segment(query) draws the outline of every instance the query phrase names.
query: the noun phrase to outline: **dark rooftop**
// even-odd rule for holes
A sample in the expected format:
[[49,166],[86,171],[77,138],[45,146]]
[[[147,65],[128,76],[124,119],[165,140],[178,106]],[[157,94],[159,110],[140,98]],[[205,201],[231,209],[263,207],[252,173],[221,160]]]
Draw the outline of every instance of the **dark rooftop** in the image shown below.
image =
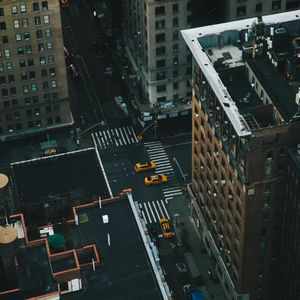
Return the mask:
[[262,105],[263,104],[261,100],[256,93],[249,82],[246,76],[246,70],[245,66],[242,66],[234,68],[227,68],[218,70],[219,75],[223,83],[227,88],[230,95],[235,102],[237,107],[238,107],[239,111],[242,115],[248,112],[250,107]]
[[[93,207],[77,210],[77,215],[86,214],[85,222],[78,225],[80,226],[71,226],[69,236],[76,248],[82,247],[88,244],[95,243],[99,252],[101,264],[94,271],[90,270],[82,273],[85,287],[82,291],[63,296],[66,299],[97,299],[98,295],[103,299],[129,299],[160,300],[162,296],[141,237],[127,196],[125,196],[118,201],[103,204],[101,210],[98,205]],[[102,215],[108,215],[109,219],[109,223],[103,224]],[[107,243],[110,238],[110,245]]]
[[18,264],[17,270],[18,284],[22,294],[26,298],[35,297],[39,295],[47,294],[57,290],[57,286],[52,276],[52,272],[45,244],[40,245],[25,246],[20,248],[16,256]]
[[[34,160],[13,164],[13,171],[15,184],[25,216],[27,224],[43,225],[54,220],[69,216],[72,206],[91,201],[92,199],[96,199],[99,195],[104,198],[110,197],[108,189],[102,172],[97,159],[95,151],[92,149],[88,151],[72,153],[61,156],[53,156],[46,159]],[[48,203],[49,207],[47,212],[44,203]]]
[[247,62],[254,72],[258,79],[261,83],[266,91],[269,95],[272,101],[278,109],[285,121],[290,121],[292,117],[296,114],[297,110],[297,106],[295,102],[295,98],[300,83],[296,84],[289,80],[281,73],[275,71],[273,66],[268,58],[264,55],[253,59],[248,59]]

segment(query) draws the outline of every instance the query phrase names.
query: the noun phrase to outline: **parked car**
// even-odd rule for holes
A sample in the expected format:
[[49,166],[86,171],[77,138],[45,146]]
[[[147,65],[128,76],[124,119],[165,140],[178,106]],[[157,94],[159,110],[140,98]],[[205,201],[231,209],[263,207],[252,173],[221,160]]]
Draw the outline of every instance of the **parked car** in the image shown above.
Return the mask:
[[165,218],[161,218],[159,221],[162,234],[164,238],[170,238],[174,235],[174,231],[173,233],[171,229],[171,224],[169,219]]
[[167,182],[167,176],[163,174],[160,174],[156,175],[152,175],[144,178],[144,181],[145,185],[152,185],[159,184]]
[[134,167],[135,171],[138,173],[140,172],[149,170],[157,168],[156,167],[156,163],[153,161],[149,161],[151,162],[140,163],[136,163]]

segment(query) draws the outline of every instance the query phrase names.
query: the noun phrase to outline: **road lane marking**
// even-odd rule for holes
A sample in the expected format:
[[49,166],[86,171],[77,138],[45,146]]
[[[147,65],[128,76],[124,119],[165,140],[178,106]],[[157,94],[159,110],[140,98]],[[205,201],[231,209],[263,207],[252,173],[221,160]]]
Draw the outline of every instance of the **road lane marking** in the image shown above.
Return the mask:
[[177,189],[179,188],[175,189],[163,191],[163,194],[166,194],[174,192],[178,192],[178,191],[182,192],[181,189]]
[[162,205],[165,211],[168,218],[169,220],[170,218],[170,217],[164,204],[164,202],[162,202]]

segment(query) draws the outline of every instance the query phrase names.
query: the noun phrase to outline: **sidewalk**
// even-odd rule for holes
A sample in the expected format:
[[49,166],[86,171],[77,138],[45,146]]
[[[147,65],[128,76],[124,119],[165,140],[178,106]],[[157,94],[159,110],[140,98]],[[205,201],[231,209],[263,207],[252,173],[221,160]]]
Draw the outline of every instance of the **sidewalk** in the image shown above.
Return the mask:
[[170,215],[174,218],[175,228],[174,228],[176,236],[178,240],[184,247],[187,252],[191,252],[198,267],[202,278],[203,278],[204,285],[196,288],[202,291],[203,294],[207,300],[225,300],[226,298],[224,291],[219,283],[215,284],[211,280],[208,276],[207,271],[209,269],[214,270],[214,265],[205,250],[204,252],[205,247],[201,239],[193,219],[190,215],[189,201],[185,194],[175,197],[169,203],[169,207]]

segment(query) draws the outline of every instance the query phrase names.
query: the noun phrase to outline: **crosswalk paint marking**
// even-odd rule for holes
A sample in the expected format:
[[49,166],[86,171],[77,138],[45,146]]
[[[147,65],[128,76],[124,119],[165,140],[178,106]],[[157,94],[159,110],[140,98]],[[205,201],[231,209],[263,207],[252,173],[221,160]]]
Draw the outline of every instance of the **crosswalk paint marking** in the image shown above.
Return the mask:
[[175,189],[173,190],[163,191],[164,196],[165,195],[171,193],[180,191],[181,192],[182,192],[181,189]]
[[154,150],[165,149],[160,145],[156,145],[154,146],[150,146],[147,150],[147,151]]
[[184,193],[180,192],[175,193],[166,195],[167,196],[174,196],[181,195]]
[[146,225],[148,224],[146,219],[145,216],[144,212],[145,211],[141,210],[142,215]]
[[156,171],[160,172],[167,171],[171,171],[172,170],[173,172],[173,168],[171,167],[172,168],[168,167],[170,168],[165,167],[163,168],[157,168]]
[[128,142],[129,144],[130,142],[130,141],[126,131],[126,128],[121,128],[121,131],[123,131],[126,138]]
[[136,143],[138,143],[139,142],[135,133],[132,127],[131,126],[131,130],[135,139]]
[[132,134],[129,128],[129,126],[126,127],[126,128],[129,136],[132,142],[134,143],[134,137],[133,139]]
[[166,215],[168,218],[169,220],[170,218],[170,217],[164,204],[164,202],[161,202],[164,209],[166,213]]
[[158,212],[154,201],[153,202],[153,206],[155,210],[159,220],[160,216]]
[[155,154],[159,155],[160,154],[166,154],[165,150],[163,149],[159,150],[152,151],[150,150],[147,151],[150,156],[151,153],[151,155]]
[[170,162],[169,158],[167,157],[164,157],[156,159],[157,162],[162,162],[166,161]]
[[166,200],[164,201],[168,201],[173,199],[173,197],[168,197],[164,199]]
[[155,217],[153,212],[151,208],[150,202],[145,203],[148,204],[150,211],[152,215],[154,221],[155,221]]
[[166,158],[167,157],[166,154],[156,155],[149,154],[149,157],[153,159],[160,158],[164,158],[162,157]]
[[146,213],[148,217],[148,219],[150,222],[151,224],[152,222],[151,217],[150,216],[146,205],[142,206],[145,208]]
[[122,142],[122,141],[119,135],[117,128],[115,128],[115,131],[119,141],[121,147],[123,145]]
[[163,214],[160,204],[158,203],[162,201],[157,200],[157,202],[156,200],[157,204],[162,216],[164,216],[164,212]]
[[156,141],[154,142],[144,142],[144,145],[148,147],[154,144],[157,145],[161,145],[161,143]]
[[164,193],[165,192],[177,190],[181,187],[177,186],[173,186],[175,187],[164,188],[162,189]]
[[171,166],[170,162],[166,162],[157,164],[156,163],[157,167]]
[[124,143],[125,146],[126,142],[124,138],[122,130],[119,128],[122,139]]

